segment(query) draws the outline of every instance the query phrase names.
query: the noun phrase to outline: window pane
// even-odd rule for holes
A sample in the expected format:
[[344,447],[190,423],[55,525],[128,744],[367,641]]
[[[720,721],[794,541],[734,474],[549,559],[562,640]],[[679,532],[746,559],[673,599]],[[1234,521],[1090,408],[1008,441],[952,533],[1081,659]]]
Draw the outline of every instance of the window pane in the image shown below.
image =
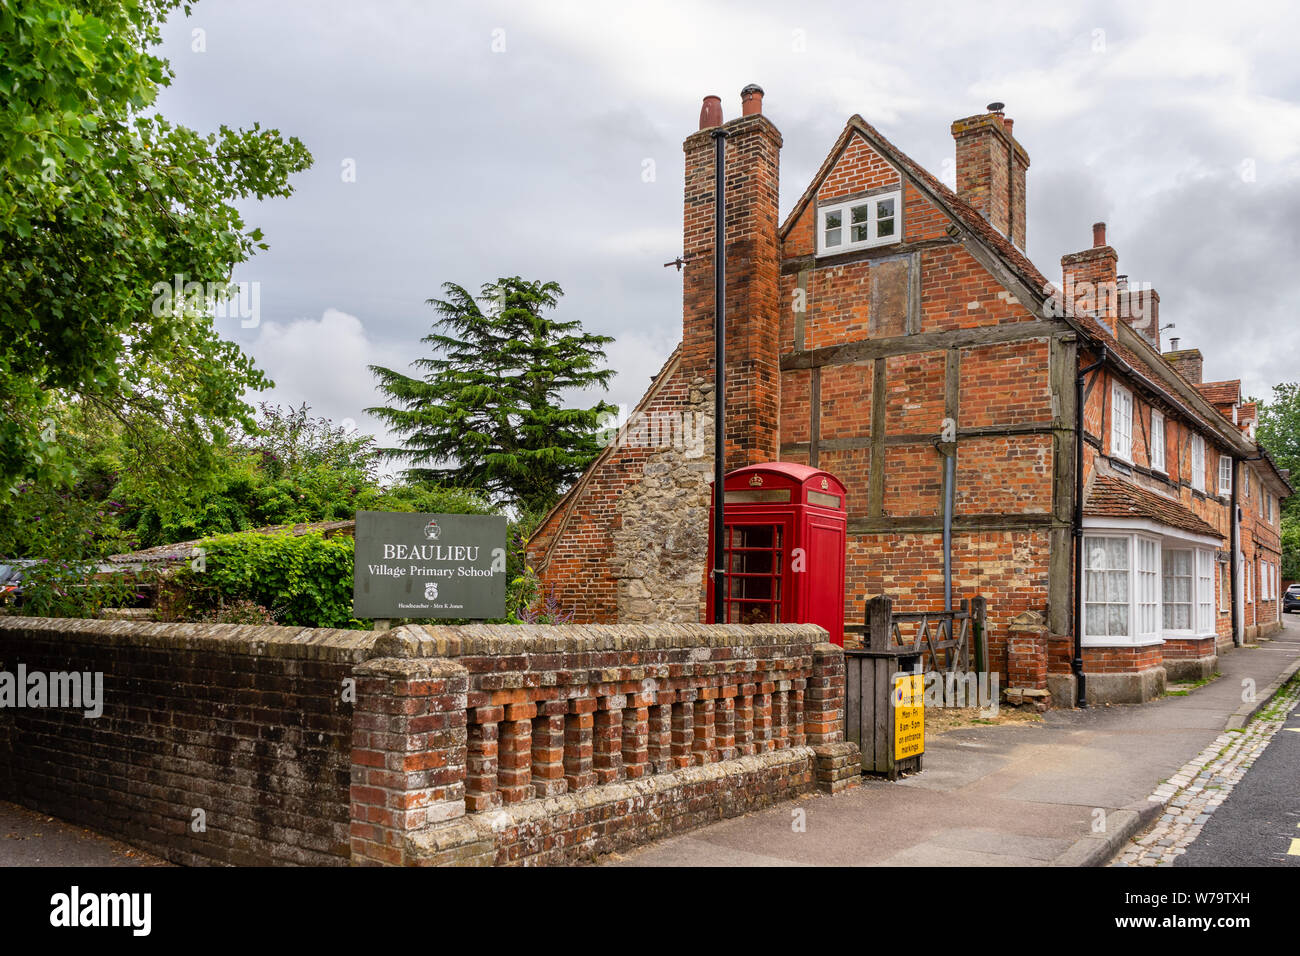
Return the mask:
[[877,219],[893,218],[894,214],[895,200],[891,198],[877,201]]
[[1127,636],[1128,610],[1127,605],[1107,605],[1108,613],[1108,636]]
[[1086,633],[1090,635],[1104,636],[1106,632],[1106,617],[1105,606],[1089,604],[1086,611]]
[[879,219],[877,225],[877,237],[893,236],[895,222],[893,218],[887,219]]
[[826,212],[824,223],[825,236],[824,245],[828,247],[841,245],[842,237],[842,211]]
[[858,206],[851,207],[851,223],[856,224],[867,223],[869,219],[869,205],[866,204]]

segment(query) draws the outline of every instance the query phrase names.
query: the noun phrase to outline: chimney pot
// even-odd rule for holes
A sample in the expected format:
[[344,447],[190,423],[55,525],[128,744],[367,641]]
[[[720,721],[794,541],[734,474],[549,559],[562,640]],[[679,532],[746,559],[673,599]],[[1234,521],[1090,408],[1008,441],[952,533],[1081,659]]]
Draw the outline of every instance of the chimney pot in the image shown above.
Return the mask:
[[1171,337],[1170,342],[1170,347],[1171,351],[1178,351],[1179,347],[1180,337]]
[[721,98],[715,95],[704,96],[698,125],[700,130],[721,126],[723,122]]
[[742,116],[762,115],[762,101],[764,94],[763,89],[756,84],[749,84],[741,90],[742,104]]
[[1004,117],[1003,120],[1003,124],[1006,132],[1009,136],[1013,135],[1013,128],[1014,120],[1010,118]]
[[1093,223],[1093,247],[1098,248],[1106,245],[1106,222]]

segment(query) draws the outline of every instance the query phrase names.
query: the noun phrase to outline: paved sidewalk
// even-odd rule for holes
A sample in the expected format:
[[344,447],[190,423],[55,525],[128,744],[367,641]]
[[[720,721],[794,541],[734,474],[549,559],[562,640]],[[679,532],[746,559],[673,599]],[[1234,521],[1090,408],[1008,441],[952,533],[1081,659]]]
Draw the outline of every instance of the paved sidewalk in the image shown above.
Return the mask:
[[42,814],[38,814],[13,804],[0,801],[0,867],[29,866],[80,866],[103,867],[166,866],[166,862],[144,852],[91,831]]
[[[1183,696],[1171,696],[1145,705],[1104,707],[1080,711],[1049,711],[1039,723],[963,728],[928,741],[924,772],[893,783],[871,779],[858,789],[835,797],[816,795],[712,826],[607,860],[607,866],[907,865],[986,866],[1103,865],[1135,834],[1159,816],[1164,806],[1147,798],[1230,727],[1240,727],[1300,664],[1300,624],[1286,622],[1285,629],[1254,647],[1227,650],[1220,656],[1220,678]],[[1257,690],[1254,702],[1242,703],[1249,680]],[[1104,831],[1093,829],[1104,818]]]
[[[1111,865],[1116,866],[1173,866],[1196,840],[1217,810],[1222,806],[1284,725],[1290,713],[1300,699],[1300,684],[1292,680],[1254,720],[1242,730],[1227,730],[1166,782],[1161,784],[1148,799],[1161,804],[1165,811],[1150,831],[1130,842]],[[1269,782],[1288,792],[1293,790],[1294,778],[1284,771]]]

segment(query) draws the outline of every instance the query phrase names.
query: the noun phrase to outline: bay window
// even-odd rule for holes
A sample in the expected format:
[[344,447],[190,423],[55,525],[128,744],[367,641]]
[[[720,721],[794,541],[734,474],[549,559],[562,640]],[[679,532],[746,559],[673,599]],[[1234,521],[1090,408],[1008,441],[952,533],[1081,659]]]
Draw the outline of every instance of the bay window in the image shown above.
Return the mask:
[[1217,542],[1198,536],[1185,537],[1149,522],[1134,521],[1124,528],[1095,527],[1103,519],[1086,519],[1096,528],[1085,535],[1082,589],[1084,643],[1091,646],[1144,645],[1159,643],[1166,637],[1206,637],[1215,634],[1216,605],[1223,603],[1216,556]]

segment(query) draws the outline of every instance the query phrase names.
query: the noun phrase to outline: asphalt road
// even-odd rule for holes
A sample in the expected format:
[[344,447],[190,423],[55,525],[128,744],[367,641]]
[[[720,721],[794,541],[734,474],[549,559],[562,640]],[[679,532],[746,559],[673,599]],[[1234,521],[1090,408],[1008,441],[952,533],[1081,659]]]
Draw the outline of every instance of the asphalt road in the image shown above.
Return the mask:
[[1206,822],[1200,835],[1176,861],[1174,866],[1285,866],[1300,867],[1300,709],[1298,705],[1288,716],[1284,727],[1276,734],[1215,814]]

